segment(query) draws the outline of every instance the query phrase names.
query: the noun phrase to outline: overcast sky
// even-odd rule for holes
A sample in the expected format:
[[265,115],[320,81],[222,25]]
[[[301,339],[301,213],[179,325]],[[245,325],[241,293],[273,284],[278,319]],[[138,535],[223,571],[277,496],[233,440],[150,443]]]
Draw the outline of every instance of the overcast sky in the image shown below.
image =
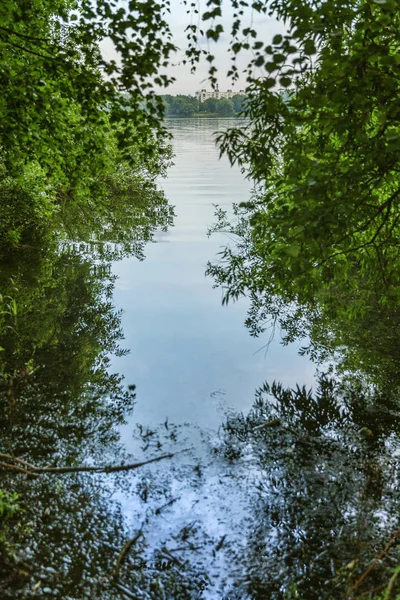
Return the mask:
[[[208,64],[205,60],[199,65],[195,74],[190,74],[190,67],[181,63],[188,43],[185,30],[190,22],[191,17],[186,13],[186,9],[179,0],[171,0],[171,13],[168,18],[173,35],[173,43],[180,49],[172,61],[174,65],[169,68],[168,74],[175,77],[176,82],[166,89],[160,87],[160,93],[181,94],[193,94],[202,89],[211,89],[207,79]],[[232,18],[232,10],[229,0],[227,0],[223,9],[223,17],[220,21],[224,28],[224,32],[217,43],[204,39],[200,42],[205,48],[209,47],[210,51],[215,55],[220,91],[231,89],[238,91],[246,87],[245,75],[233,85],[225,75],[230,67],[230,57],[228,53],[229,35]],[[258,32],[260,41],[269,43],[275,34],[284,32],[284,26],[273,19],[255,14],[253,14],[253,26]],[[109,41],[105,41],[101,45],[103,53],[106,58],[117,58]],[[244,69],[251,55],[243,53],[239,58],[237,63],[238,69]],[[207,8],[205,0],[199,0],[200,12],[204,12]],[[251,16],[250,12],[243,22],[243,28],[251,24]],[[121,5],[126,7],[126,1],[121,0]],[[265,74],[260,68],[260,75]]]
[[[179,0],[171,0],[171,15],[170,22],[173,35],[173,41],[181,50],[176,59],[177,66],[170,68],[169,73],[176,78],[176,82],[169,89],[169,93],[176,94],[192,94],[203,88],[211,89],[207,80],[208,63],[204,60],[194,75],[190,74],[190,67],[179,64],[187,44],[185,29],[190,22],[190,15],[186,15],[186,8],[182,6]],[[224,31],[217,43],[205,39],[201,41],[206,49],[209,43],[209,49],[216,57],[216,65],[218,69],[218,79],[221,92],[227,89],[238,90],[246,86],[245,75],[234,85],[227,79],[226,74],[230,67],[230,55],[228,54],[229,34],[232,18],[232,10],[229,0],[223,6],[223,17],[221,21]],[[259,34],[260,40],[268,43],[276,33],[283,33],[284,29],[282,24],[271,18],[253,14],[253,25]],[[250,57],[244,54],[238,60],[238,67],[244,69]],[[243,27],[250,25],[251,21],[251,13],[244,21]],[[205,1],[200,6],[201,11],[207,10]]]

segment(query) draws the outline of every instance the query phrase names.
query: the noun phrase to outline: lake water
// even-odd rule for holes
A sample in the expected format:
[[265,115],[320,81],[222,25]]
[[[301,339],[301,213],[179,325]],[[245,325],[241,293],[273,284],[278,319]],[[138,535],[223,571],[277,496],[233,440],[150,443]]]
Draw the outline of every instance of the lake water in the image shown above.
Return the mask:
[[[0,513],[8,517],[0,523],[0,599],[11,600],[30,598],[119,600],[122,596],[148,600],[284,600],[295,597],[310,600],[339,599],[399,532],[400,414],[396,389],[373,398],[371,389],[350,388],[323,378],[313,397],[300,388],[289,394],[275,389],[275,401],[262,392],[258,397],[257,411],[242,419],[236,411],[248,412],[263,381],[280,380],[285,386],[314,385],[314,365],[297,353],[297,345],[283,347],[277,338],[268,346],[269,334],[253,340],[244,326],[248,301],[222,306],[221,293],[205,275],[207,262],[217,260],[220,248],[235,242],[222,234],[206,236],[214,217],[214,204],[230,210],[233,202],[247,201],[252,185],[223,157],[220,161],[213,134],[235,123],[227,119],[182,119],[170,122],[175,159],[166,179],[159,182],[176,214],[174,226],[162,233],[170,212],[157,190],[111,196],[111,210],[85,216],[70,207],[60,226],[27,235],[27,243],[6,248],[1,258],[0,415],[1,430]],[[400,563],[398,546],[392,548],[381,565],[376,565],[358,590],[363,595],[388,581],[389,570]],[[125,464],[165,455],[169,458],[128,471]],[[4,521],[12,537],[7,551],[2,537]],[[122,561],[121,552],[130,536],[135,540]],[[101,472],[105,465],[123,466],[123,471]],[[121,333],[125,336],[121,345],[129,354],[117,352]],[[13,512],[13,502],[21,502],[22,511]],[[136,385],[136,400],[128,386]]]
[[127,382],[137,384],[137,403],[133,419],[143,423],[159,422],[167,417],[175,423],[194,422],[201,426],[218,428],[226,409],[246,410],[252,403],[255,389],[265,381],[279,380],[291,386],[297,383],[313,384],[314,366],[306,359],[298,355],[296,346],[283,347],[279,342],[279,333],[266,352],[264,346],[270,335],[253,340],[244,326],[247,304],[245,300],[226,306],[221,306],[222,290],[213,289],[213,281],[204,275],[207,262],[215,260],[220,249],[231,241],[222,234],[207,237],[207,231],[214,221],[214,204],[226,208],[249,198],[251,186],[237,167],[231,167],[226,157],[220,158],[213,134],[235,124],[231,119],[192,118],[167,121],[173,137],[174,165],[169,170],[167,179],[160,182],[170,203],[175,206],[175,225],[168,232],[156,235],[155,243],[145,248],[146,260],[141,262],[134,258],[127,258],[115,264],[113,269],[118,278],[114,297],[117,305],[123,312],[124,346],[130,350],[129,356],[113,361],[113,368],[124,374]]
[[[217,260],[219,251],[233,240],[223,234],[206,235],[214,220],[215,204],[230,211],[232,204],[248,200],[252,186],[237,167],[232,167],[226,157],[219,158],[214,133],[238,123],[231,119],[193,118],[167,121],[173,137],[174,164],[160,183],[176,214],[174,225],[168,232],[156,234],[154,243],[145,247],[146,259],[142,262],[131,256],[113,264],[113,273],[117,276],[114,297],[117,307],[123,311],[122,322],[125,339],[122,345],[130,350],[128,356],[113,359],[112,368],[125,376],[126,382],[137,385],[137,404],[121,434],[126,448],[137,455],[142,445],[136,429],[137,423],[156,428],[166,420],[177,426],[178,441],[162,446],[168,452],[190,446],[191,452],[172,459],[166,473],[165,464],[150,467],[151,476],[159,486],[161,481],[178,499],[170,509],[166,520],[156,516],[145,532],[149,543],[155,548],[190,522],[196,522],[205,536],[216,544],[223,538],[232,544],[243,524],[249,508],[246,487],[239,486],[237,472],[226,478],[228,468],[209,453],[217,438],[217,430],[231,411],[247,411],[253,403],[255,390],[265,381],[280,380],[286,385],[313,384],[315,367],[307,358],[298,356],[297,345],[281,346],[279,332],[267,350],[265,346],[270,334],[253,339],[244,325],[248,305],[246,299],[222,307],[222,290],[213,289],[213,280],[205,276],[207,262]],[[223,553],[212,560],[206,548],[198,559],[212,575],[212,582],[201,597],[205,599],[216,600],[224,587],[223,579],[229,573]],[[135,495],[117,496],[131,525],[143,520],[146,513]],[[201,466],[202,478],[193,488],[193,468],[196,464]]]

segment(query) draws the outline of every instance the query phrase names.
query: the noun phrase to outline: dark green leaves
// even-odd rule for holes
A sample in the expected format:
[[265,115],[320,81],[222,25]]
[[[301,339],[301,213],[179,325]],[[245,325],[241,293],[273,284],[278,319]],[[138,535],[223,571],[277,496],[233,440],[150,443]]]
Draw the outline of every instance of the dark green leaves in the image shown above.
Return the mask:
[[[257,71],[251,72],[246,113],[250,119],[249,126],[228,133],[219,140],[232,162],[238,162],[259,185],[251,204],[238,210],[230,229],[240,242],[228,251],[218,265],[210,265],[209,271],[226,291],[226,299],[247,293],[253,302],[247,323],[253,333],[260,333],[269,314],[275,315],[292,339],[308,330],[314,344],[328,344],[327,330],[353,332],[356,324],[383,310],[396,311],[400,301],[400,266],[398,252],[400,241],[400,114],[398,103],[400,72],[399,10],[397,4],[389,0],[383,4],[371,3],[361,6],[357,1],[346,3],[333,0],[321,4],[290,2],[274,2],[276,14],[287,20],[288,35],[275,35],[270,46],[257,45],[251,68],[264,65],[266,78],[260,77]],[[346,338],[339,332],[336,339]]]
[[284,87],[289,87],[292,81],[290,77],[286,76],[279,78],[279,80],[280,84]]
[[218,24],[215,28],[216,29],[211,29],[207,30],[206,35],[207,38],[209,39],[213,39],[214,41],[218,41],[219,38],[221,33],[223,32],[223,28],[222,25]]

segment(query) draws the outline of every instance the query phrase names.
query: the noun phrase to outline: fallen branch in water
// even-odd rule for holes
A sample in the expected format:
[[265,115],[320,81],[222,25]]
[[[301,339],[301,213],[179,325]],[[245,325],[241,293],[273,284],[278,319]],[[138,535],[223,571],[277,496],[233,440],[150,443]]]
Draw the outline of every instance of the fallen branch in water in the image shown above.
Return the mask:
[[113,579],[118,581],[120,569],[127,555],[130,550],[138,541],[143,535],[143,529],[144,523],[139,530],[135,535],[135,536],[127,540],[119,554],[114,571],[108,575],[105,579],[105,581]]
[[138,600],[138,596],[132,593],[129,589],[117,582],[115,582],[112,584],[126,596],[129,598],[131,598],[134,600]]
[[159,550],[158,556],[170,562],[176,563],[178,566],[183,567],[184,565],[182,561],[175,556],[171,554],[169,550],[164,546]]
[[113,572],[108,575],[102,582],[110,581],[112,585],[129,598],[134,598],[135,600],[139,600],[136,594],[135,596],[132,591],[120,583],[119,578],[119,573],[122,565],[127,555],[130,550],[138,541],[143,535],[144,522],[141,527],[135,535],[135,536],[127,540],[119,554],[116,562],[116,566]]
[[383,590],[386,587],[385,584],[384,584],[362,593],[362,594],[355,596],[354,595],[354,600],[358,600],[360,598],[364,598],[371,595],[371,594],[376,593]]
[[39,477],[39,475],[26,470],[26,469],[17,465],[14,465],[6,463],[2,461],[0,461],[0,467],[2,466],[18,472],[21,473],[32,476],[37,477]]
[[146,460],[129,464],[118,465],[94,466],[60,467],[39,467],[25,461],[14,456],[6,454],[0,452],[0,458],[9,462],[0,461],[0,467],[7,468],[11,470],[16,470],[27,475],[36,477],[42,474],[56,474],[79,473],[85,472],[110,473],[133,470],[143,466],[169,458],[173,457],[180,453],[188,451],[188,448],[174,453],[169,453]]
[[117,560],[115,571],[114,570],[113,576],[116,577],[118,576],[120,569],[125,558],[132,546],[134,546],[143,534],[141,528],[134,537],[128,540],[121,551]]
[[357,589],[367,576],[388,551],[395,541],[400,534],[400,527],[391,537],[385,547],[373,561],[367,569],[356,582],[352,587],[347,597],[348,599],[352,597],[354,591],[358,590]]
[[181,498],[179,497],[175,497],[177,498],[173,498],[163,505],[155,509],[155,515],[159,515],[162,511],[163,510],[169,507],[173,504],[178,500]]

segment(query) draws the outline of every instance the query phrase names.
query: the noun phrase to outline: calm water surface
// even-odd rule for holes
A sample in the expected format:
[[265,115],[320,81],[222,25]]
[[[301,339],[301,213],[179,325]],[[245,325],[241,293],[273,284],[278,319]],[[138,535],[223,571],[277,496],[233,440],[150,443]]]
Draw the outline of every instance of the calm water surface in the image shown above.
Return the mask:
[[[216,204],[226,208],[249,197],[250,183],[223,158],[219,160],[212,133],[233,123],[228,120],[194,119],[169,122],[174,138],[175,164],[161,184],[176,213],[175,226],[155,236],[155,243],[145,245],[155,231],[170,221],[170,210],[156,190],[142,191],[131,214],[132,197],[113,196],[111,215],[95,215],[96,227],[71,213],[65,238],[51,231],[42,234],[42,242],[13,248],[0,266],[3,299],[0,334],[0,451],[7,460],[0,473],[0,510],[3,490],[18,494],[24,504],[12,533],[12,554],[5,552],[0,540],[0,599],[13,600],[33,598],[118,600],[121,596],[115,571],[127,538],[140,532],[118,576],[134,597],[155,600],[241,600],[245,598],[283,600],[296,583],[302,600],[338,600],[383,549],[400,526],[400,462],[400,412],[397,390],[373,397],[370,391],[337,386],[324,378],[313,398],[302,390],[270,400],[266,392],[257,396],[257,408],[244,419],[229,412],[237,410],[247,412],[255,399],[254,392],[264,381],[280,380],[286,385],[313,384],[313,365],[298,355],[296,346],[282,347],[277,339],[264,351],[268,337],[252,340],[244,326],[247,306],[246,300],[222,308],[221,293],[204,274],[208,260],[215,260],[221,247],[233,242],[223,235],[207,237]],[[176,451],[185,448],[186,452],[132,471],[113,474],[70,472],[77,465],[115,465]],[[388,581],[392,569],[400,563],[399,546],[392,547],[381,565],[376,565],[359,590],[360,596]],[[33,465],[65,468],[38,476]],[[117,349],[122,331],[128,355],[120,356]],[[165,547],[178,557],[165,561]],[[133,395],[128,384],[137,384],[136,406]],[[115,289],[110,278],[110,264],[117,281]],[[123,311],[122,328],[114,304]],[[34,470],[29,476],[14,463]],[[159,581],[169,587],[170,592],[160,592]],[[216,433],[225,420],[225,437]],[[259,590],[253,593],[247,586],[249,582]]]
[[175,226],[167,233],[157,234],[156,243],[146,247],[146,261],[140,262],[132,256],[115,264],[114,271],[118,278],[114,297],[118,307],[123,310],[124,346],[130,350],[129,355],[114,361],[113,369],[124,374],[128,382],[137,384],[137,403],[133,419],[142,422],[159,422],[167,417],[174,422],[195,422],[201,426],[218,427],[227,408],[246,409],[252,404],[255,389],[265,380],[279,379],[286,384],[313,383],[313,367],[306,359],[298,356],[296,346],[282,347],[277,338],[267,352],[262,348],[268,339],[252,339],[244,326],[247,305],[245,300],[221,307],[221,290],[212,289],[213,281],[204,275],[208,260],[214,260],[219,250],[231,240],[220,234],[208,238],[207,229],[214,221],[214,204],[228,209],[233,203],[247,200],[252,186],[236,167],[231,167],[226,156],[220,160],[213,133],[234,124],[230,119],[200,119],[170,120],[169,125],[173,136],[174,164],[161,184],[176,213]]

